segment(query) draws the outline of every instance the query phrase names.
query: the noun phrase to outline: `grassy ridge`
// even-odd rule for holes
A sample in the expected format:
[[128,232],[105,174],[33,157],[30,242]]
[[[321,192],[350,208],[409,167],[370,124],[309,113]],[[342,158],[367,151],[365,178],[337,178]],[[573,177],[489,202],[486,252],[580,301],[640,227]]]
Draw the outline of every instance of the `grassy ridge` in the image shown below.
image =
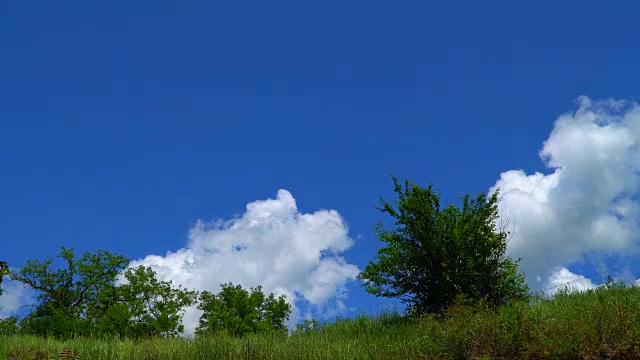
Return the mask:
[[178,339],[155,339],[135,342],[130,340],[81,339],[62,341],[25,336],[8,336],[0,338],[0,359],[33,359],[38,350],[52,356],[63,349],[70,348],[82,359],[100,360],[185,359],[484,359],[504,358],[513,359],[582,359],[595,358],[640,359],[640,288],[634,287],[612,286],[582,293],[562,294],[552,300],[501,308],[496,312],[459,305],[452,307],[446,318],[438,320],[432,317],[408,318],[393,312],[376,318],[363,315],[351,320],[341,320],[326,326],[321,330],[286,336],[263,334],[242,339],[223,336],[190,340]]

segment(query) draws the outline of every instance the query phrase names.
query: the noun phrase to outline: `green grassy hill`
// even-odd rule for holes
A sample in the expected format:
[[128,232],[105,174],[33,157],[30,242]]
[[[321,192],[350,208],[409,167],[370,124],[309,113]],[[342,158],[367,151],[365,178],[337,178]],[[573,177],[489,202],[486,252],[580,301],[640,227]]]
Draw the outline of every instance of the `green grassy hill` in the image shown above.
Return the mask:
[[193,340],[175,339],[152,339],[143,341],[91,339],[59,340],[14,335],[0,337],[0,356],[4,359],[35,359],[38,351],[52,359],[58,359],[57,354],[64,349],[72,349],[77,358],[94,360],[191,359],[507,359],[640,359],[640,288],[615,285],[581,293],[562,293],[550,300],[538,300],[530,304],[519,304],[494,311],[458,305],[451,308],[447,316],[441,319],[432,317],[408,318],[396,313],[390,313],[376,318],[364,315],[352,320],[339,320],[320,329],[287,336],[263,334],[240,338],[221,336]]

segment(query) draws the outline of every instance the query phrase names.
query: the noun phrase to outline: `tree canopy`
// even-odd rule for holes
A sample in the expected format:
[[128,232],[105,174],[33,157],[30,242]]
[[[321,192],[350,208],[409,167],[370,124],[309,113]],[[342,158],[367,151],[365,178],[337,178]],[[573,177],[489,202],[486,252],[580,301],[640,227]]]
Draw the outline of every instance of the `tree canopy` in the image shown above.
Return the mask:
[[129,260],[123,256],[114,254],[101,250],[94,254],[86,252],[79,259],[74,256],[73,249],[68,249],[63,246],[58,257],[63,260],[67,266],[53,271],[51,266],[54,260],[50,258],[43,262],[36,260],[28,260],[25,266],[18,272],[11,275],[14,280],[20,281],[38,292],[39,304],[34,305],[35,309],[21,321],[21,328],[28,332],[36,334],[60,336],[69,336],[73,334],[88,334],[91,330],[91,321],[85,316],[86,307],[98,300],[96,296],[103,289],[115,286],[115,282],[119,272],[125,268]]
[[158,281],[155,272],[150,268],[142,266],[135,268],[129,268],[124,272],[128,283],[121,285],[117,290],[117,300],[125,304],[127,308],[115,310],[116,316],[107,316],[107,325],[114,322],[110,319],[119,318],[126,321],[128,325],[126,335],[137,337],[142,336],[153,336],[157,335],[168,336],[175,336],[183,331],[184,327],[181,323],[183,309],[188,306],[194,305],[197,299],[197,292],[173,287],[171,281]]
[[488,197],[482,193],[472,200],[468,194],[462,198],[462,208],[452,205],[441,207],[439,194],[435,192],[432,185],[424,188],[406,180],[403,187],[393,175],[394,192],[398,195],[397,208],[380,197],[382,206],[375,208],[395,218],[395,228],[385,229],[380,222],[375,229],[380,240],[386,243],[358,276],[368,292],[377,296],[398,298],[407,305],[411,314],[442,313],[460,296],[473,300],[484,301],[489,306],[497,306],[529,298],[528,288],[524,283],[524,274],[518,273],[517,262],[505,256],[508,234],[504,229],[498,229],[495,223],[498,217],[498,191]]
[[239,285],[235,286],[231,283],[224,283],[219,294],[203,291],[200,295],[200,302],[197,308],[203,311],[196,334],[201,335],[221,332],[236,336],[242,336],[249,333],[255,333],[268,331],[287,332],[284,323],[288,318],[291,312],[291,305],[286,303],[284,294],[277,298],[271,293],[267,298],[260,287],[250,288],[250,292]]
[[[18,322],[17,316],[0,321],[0,333],[6,334],[18,331],[21,333],[66,338],[73,336],[99,336],[114,335],[130,338],[161,336],[175,336],[184,331],[184,326],[181,322],[185,307],[192,306],[200,300],[198,308],[203,311],[196,334],[223,332],[236,336],[252,333],[271,331],[286,333],[284,322],[291,314],[291,305],[287,304],[284,296],[265,295],[260,286],[246,290],[231,283],[223,284],[219,295],[204,290],[198,297],[199,292],[173,287],[171,281],[159,281],[154,271],[146,266],[128,267],[129,260],[123,256],[100,250],[96,253],[85,252],[79,259],[72,250],[63,246],[58,256],[65,266],[53,268],[53,259],[49,258],[44,261],[30,260],[16,273],[11,274],[12,278],[23,283],[37,292],[39,303],[32,305],[32,311]],[[123,282],[118,281],[120,275]]]
[[[20,321],[20,331],[24,333],[60,337],[68,337],[74,335],[117,335],[131,337],[163,336],[174,335],[182,331],[183,327],[180,323],[183,308],[193,304],[198,296],[196,292],[172,287],[170,282],[157,281],[154,270],[143,266],[133,269],[127,267],[129,260],[123,256],[100,250],[94,254],[87,252],[77,259],[72,249],[62,248],[58,257],[64,260],[66,266],[56,270],[52,269],[52,259],[48,259],[43,262],[36,260],[29,260],[12,278],[25,284],[38,292],[39,304],[34,305],[34,310]],[[123,272],[127,283],[117,285],[118,275]]]

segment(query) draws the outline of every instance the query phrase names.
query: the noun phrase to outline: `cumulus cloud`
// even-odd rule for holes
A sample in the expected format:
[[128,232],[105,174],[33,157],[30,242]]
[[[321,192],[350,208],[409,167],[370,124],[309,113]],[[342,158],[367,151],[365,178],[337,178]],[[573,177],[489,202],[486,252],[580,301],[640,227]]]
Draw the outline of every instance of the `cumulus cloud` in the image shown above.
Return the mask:
[[[169,251],[165,256],[150,255],[142,259],[130,262],[130,268],[142,265],[151,267],[162,281],[171,280],[175,286],[182,285],[188,289],[207,290],[217,293],[222,283],[231,282],[247,288],[261,285],[266,294],[285,295],[288,303],[292,304],[293,311],[288,326],[297,323],[303,311],[330,312],[343,307],[343,301],[347,293],[346,282],[355,279],[360,269],[349,263],[339,254],[353,246],[353,240],[349,237],[347,223],[336,210],[320,210],[310,214],[303,214],[299,212],[292,194],[285,190],[278,190],[276,199],[261,200],[247,204],[245,214],[230,220],[199,221],[190,229],[186,246],[174,252]],[[188,308],[183,319],[187,335],[192,334],[198,323],[200,312],[194,308]]]
[[598,286],[591,281],[591,279],[586,279],[582,276],[574,273],[563,267],[558,267],[547,280],[545,284],[545,288],[546,290],[544,295],[551,296],[562,290],[567,289],[572,292],[576,291],[580,292],[597,288]]
[[5,318],[11,316],[18,315],[22,305],[33,299],[33,293],[20,282],[11,280],[7,278],[5,278],[2,283],[3,293],[0,297],[0,318]]
[[558,116],[551,133],[538,154],[551,172],[527,174],[522,170],[511,170],[503,173],[489,192],[493,193],[499,187],[501,195],[499,209],[502,223],[508,222],[512,236],[507,255],[522,259],[521,268],[526,274],[531,288],[538,289],[546,284],[555,284],[559,281],[572,279],[572,274],[564,267],[586,260],[602,265],[604,256],[618,254],[624,259],[639,252],[638,244],[640,205],[638,194],[640,182],[640,109],[637,103],[616,100],[593,101],[586,97],[579,97],[577,111]]

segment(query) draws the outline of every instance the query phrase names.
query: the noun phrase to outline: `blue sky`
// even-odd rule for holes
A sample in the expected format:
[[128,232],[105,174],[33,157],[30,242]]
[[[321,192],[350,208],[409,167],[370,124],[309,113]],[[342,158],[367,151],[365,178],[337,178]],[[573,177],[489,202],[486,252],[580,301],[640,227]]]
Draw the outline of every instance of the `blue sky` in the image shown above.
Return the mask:
[[[0,256],[12,265],[56,255],[62,243],[80,252],[107,249],[147,264],[155,263],[165,278],[180,281],[175,258],[165,254],[191,248],[188,244],[233,236],[208,224],[198,238],[191,229],[218,219],[245,219],[249,225],[248,204],[275,198],[279,189],[287,189],[297,206],[290,215],[292,201],[284,193],[284,217],[291,234],[255,232],[252,247],[282,249],[281,256],[302,256],[287,247],[302,232],[310,239],[333,226],[330,243],[318,245],[315,255],[327,256],[334,271],[320,274],[315,259],[305,265],[319,278],[312,284],[297,280],[309,296],[298,295],[300,316],[331,314],[334,308],[344,316],[392,303],[366,294],[350,277],[354,266],[361,270],[380,245],[371,228],[385,216],[374,209],[379,196],[394,199],[389,173],[426,185],[430,180],[450,203],[463,194],[485,192],[497,184],[508,187],[522,179],[500,177],[511,170],[552,175],[555,168],[581,168],[552,191],[534,187],[530,192],[555,198],[550,204],[583,204],[564,201],[566,196],[585,197],[605,185],[581,182],[605,171],[611,187],[601,195],[607,203],[636,190],[636,182],[620,184],[635,167],[635,147],[604,150],[614,170],[562,154],[591,148],[588,141],[562,147],[574,132],[552,131],[560,115],[572,112],[571,126],[589,121],[589,114],[613,114],[620,108],[599,99],[637,100],[640,56],[634,23],[639,4],[579,1],[519,3],[500,1],[403,2],[399,4],[379,1],[269,2],[157,1],[63,2],[5,0],[0,5]],[[556,221],[537,246],[522,219],[520,233],[530,245],[514,249],[514,255],[551,252],[556,242],[581,243],[549,263],[531,261],[527,268],[545,278],[541,268],[562,267],[571,274],[556,272],[560,280],[601,270],[604,264],[625,264],[625,256],[636,250],[636,240],[622,235],[614,246],[599,238],[582,244],[575,233],[562,234],[552,229],[566,228]],[[564,219],[574,225],[600,226],[601,232],[635,229],[631,210],[627,224],[609,223],[597,217],[612,213],[612,207],[594,209],[591,219]],[[285,292],[295,266],[275,279],[247,275],[247,285],[269,280],[272,288]],[[635,103],[627,103],[619,121],[635,140]],[[505,208],[530,220],[539,214],[513,197]],[[549,152],[557,165],[546,167],[538,152],[555,133]],[[297,212],[327,220],[317,227],[301,225]],[[249,261],[230,273],[239,282]],[[634,196],[626,195],[627,209],[635,209]],[[267,238],[282,242],[283,247],[259,242]],[[568,213],[560,206],[550,205],[550,213]],[[534,227],[547,229],[542,215]],[[575,260],[587,253],[591,254],[588,263]],[[309,298],[323,304],[316,308],[308,304]],[[334,297],[318,296],[321,287]],[[583,94],[594,101],[578,100]],[[346,308],[341,313],[335,299]]]

